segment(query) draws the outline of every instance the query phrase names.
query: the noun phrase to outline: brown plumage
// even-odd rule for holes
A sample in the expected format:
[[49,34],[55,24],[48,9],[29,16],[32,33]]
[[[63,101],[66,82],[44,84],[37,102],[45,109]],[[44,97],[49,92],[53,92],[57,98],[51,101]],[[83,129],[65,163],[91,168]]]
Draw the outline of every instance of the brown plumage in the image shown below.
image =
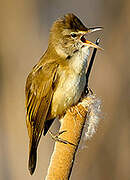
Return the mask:
[[36,65],[33,70],[29,75],[27,79],[26,86],[26,107],[27,109],[26,120],[30,142],[29,149],[30,153],[29,160],[29,169],[31,174],[32,174],[35,168],[36,164],[36,153],[38,144],[41,136],[44,129],[44,126],[46,119],[47,114],[49,109],[53,94],[54,87],[56,82],[56,73],[58,66],[58,64],[52,62],[44,64],[44,63]]
[[26,82],[26,87],[25,91],[26,95],[26,122],[28,131],[29,139],[29,168],[30,174],[33,174],[36,166],[37,153],[37,149],[42,133],[45,135],[50,127],[54,119],[58,116],[63,114],[67,108],[78,102],[84,89],[86,80],[86,75],[87,58],[89,53],[88,49],[90,46],[98,48],[99,47],[85,40],[84,35],[90,31],[90,29],[86,28],[82,23],[74,14],[68,14],[63,17],[55,21],[51,29],[48,48],[44,55],[43,55],[38,63],[34,67],[32,71],[29,75]]

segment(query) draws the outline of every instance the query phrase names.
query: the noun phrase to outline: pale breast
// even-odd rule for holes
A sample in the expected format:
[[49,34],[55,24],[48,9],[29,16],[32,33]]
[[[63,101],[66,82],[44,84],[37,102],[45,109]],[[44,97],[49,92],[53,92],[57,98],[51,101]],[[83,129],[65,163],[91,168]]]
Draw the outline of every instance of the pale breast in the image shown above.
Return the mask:
[[68,67],[67,70],[61,70],[59,82],[56,90],[53,96],[52,102],[51,105],[51,115],[52,117],[56,117],[59,113],[59,115],[63,113],[66,109],[75,104],[78,102],[84,90],[84,89],[86,82],[86,73],[87,59],[89,54],[89,50],[84,48],[82,51],[77,52],[70,60],[68,63]]
[[61,114],[69,107],[77,103],[79,100],[84,89],[86,81],[86,77],[85,74],[77,75],[74,73],[71,74],[67,77],[66,78],[64,72],[61,78],[62,80],[59,84],[53,96],[51,110],[51,115],[52,113],[54,117],[58,115],[56,114]]

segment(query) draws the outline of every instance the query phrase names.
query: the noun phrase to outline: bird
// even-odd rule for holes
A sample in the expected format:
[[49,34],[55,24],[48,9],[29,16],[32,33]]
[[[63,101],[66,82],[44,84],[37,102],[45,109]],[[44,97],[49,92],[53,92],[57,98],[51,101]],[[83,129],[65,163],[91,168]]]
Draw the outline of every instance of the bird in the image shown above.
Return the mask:
[[38,62],[32,69],[27,78],[26,83],[25,89],[26,103],[26,123],[28,131],[29,141],[29,155],[28,168],[31,175],[34,173],[36,167],[37,155],[37,150],[39,142],[43,133],[44,137],[45,136],[54,120],[54,119],[63,115],[67,109],[76,104],[80,99],[84,91],[86,80],[86,71],[89,54],[90,47],[101,49],[100,47],[92,42],[87,40],[86,37],[87,34],[95,31],[102,30],[102,27],[95,27],[89,28],[84,25],[77,16],[72,13],[69,13],[59,18],[54,22],[50,31],[49,39],[48,44],[48,48]]

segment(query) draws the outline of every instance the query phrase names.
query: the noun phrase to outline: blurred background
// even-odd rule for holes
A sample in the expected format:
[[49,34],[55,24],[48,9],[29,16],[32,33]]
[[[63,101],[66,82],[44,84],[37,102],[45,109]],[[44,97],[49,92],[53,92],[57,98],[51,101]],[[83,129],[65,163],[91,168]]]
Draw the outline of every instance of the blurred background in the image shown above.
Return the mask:
[[[80,149],[77,154],[71,177],[72,180],[130,180],[130,140],[127,139],[130,137],[130,55],[130,35],[130,0],[111,0],[107,1],[103,0],[82,0],[78,1],[72,0],[23,0],[0,0],[0,86],[0,180],[29,180],[44,179],[46,175],[51,155],[53,151],[54,143],[49,135],[41,139],[38,151],[38,161],[36,170],[34,175],[30,176],[27,169],[28,151],[28,137],[25,120],[25,95],[24,93],[26,77],[36,63],[47,48],[48,42],[49,31],[52,24],[58,17],[70,12],[76,14],[88,27],[95,26],[104,26],[104,33],[98,32],[91,36],[95,40],[97,36],[101,36],[101,46],[106,50],[98,52],[90,80],[90,87],[94,90],[98,97],[102,99],[102,110],[103,116],[101,128],[99,132],[88,146],[84,149]],[[54,126],[56,130],[59,126],[58,120]]]

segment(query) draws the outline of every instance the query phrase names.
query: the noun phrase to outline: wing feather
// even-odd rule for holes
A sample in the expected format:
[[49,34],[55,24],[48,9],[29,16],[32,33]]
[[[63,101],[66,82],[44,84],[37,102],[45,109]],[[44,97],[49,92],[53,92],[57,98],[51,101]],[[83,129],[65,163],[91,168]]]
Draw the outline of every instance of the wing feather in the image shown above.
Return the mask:
[[53,94],[53,84],[54,82],[55,84],[58,65],[57,63],[51,62],[44,64],[43,65],[41,69],[41,64],[40,64],[38,69],[38,64],[36,67],[29,75],[27,79],[25,93],[26,91],[26,120],[30,142],[35,141],[36,145],[38,145],[41,135],[43,131],[46,118],[51,102],[51,101]]

